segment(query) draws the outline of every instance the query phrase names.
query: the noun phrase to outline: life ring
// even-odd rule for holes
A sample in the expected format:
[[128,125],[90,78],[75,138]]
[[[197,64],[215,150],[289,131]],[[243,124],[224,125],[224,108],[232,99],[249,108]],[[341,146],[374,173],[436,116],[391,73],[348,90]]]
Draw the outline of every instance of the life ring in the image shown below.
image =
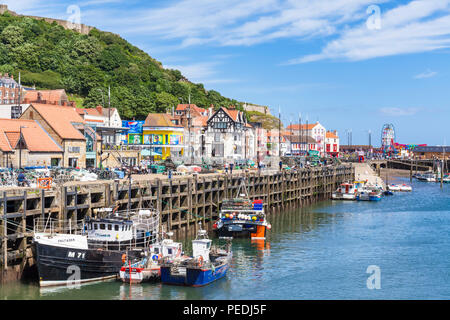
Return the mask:
[[202,267],[203,265],[203,261],[204,263],[203,258],[203,256],[199,256],[198,261],[198,267]]
[[126,254],[122,254],[122,263],[125,263],[126,259]]

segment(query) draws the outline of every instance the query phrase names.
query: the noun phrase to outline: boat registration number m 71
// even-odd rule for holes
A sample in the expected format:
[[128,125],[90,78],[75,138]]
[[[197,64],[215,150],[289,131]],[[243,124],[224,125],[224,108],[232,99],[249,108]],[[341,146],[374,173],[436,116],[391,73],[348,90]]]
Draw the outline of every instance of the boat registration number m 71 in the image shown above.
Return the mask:
[[83,252],[68,251],[67,257],[70,258],[81,259],[85,259],[85,253]]

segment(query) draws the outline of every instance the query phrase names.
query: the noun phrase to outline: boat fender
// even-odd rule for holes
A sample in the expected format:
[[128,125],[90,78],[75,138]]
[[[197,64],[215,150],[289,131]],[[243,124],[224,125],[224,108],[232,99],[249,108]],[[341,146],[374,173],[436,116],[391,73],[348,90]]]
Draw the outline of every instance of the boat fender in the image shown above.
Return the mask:
[[158,260],[161,260],[162,258],[162,254],[159,254],[158,256]]
[[125,263],[126,259],[126,254],[122,254],[122,263]]

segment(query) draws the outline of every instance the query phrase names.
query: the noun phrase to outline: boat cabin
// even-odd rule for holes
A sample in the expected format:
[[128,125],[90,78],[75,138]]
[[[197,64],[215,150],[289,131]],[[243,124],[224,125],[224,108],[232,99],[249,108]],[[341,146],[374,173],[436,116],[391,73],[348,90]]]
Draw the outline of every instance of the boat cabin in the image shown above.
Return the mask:
[[163,239],[162,242],[150,245],[149,250],[150,248],[150,255],[152,259],[152,260],[156,260],[160,258],[161,256],[164,257],[175,258],[181,256],[182,252],[182,244],[177,242],[175,242],[171,239]]
[[354,193],[355,193],[355,188],[354,184],[346,183],[344,183],[340,185],[337,191],[337,192],[345,194]]
[[106,219],[86,219],[85,224],[85,231],[89,240],[108,242],[116,242],[131,241],[134,237],[133,222],[128,220]]
[[196,239],[192,241],[193,253],[193,257],[197,257],[202,256],[204,262],[209,262],[210,258],[209,255],[211,248],[212,240],[208,239],[206,230],[199,230],[198,235]]

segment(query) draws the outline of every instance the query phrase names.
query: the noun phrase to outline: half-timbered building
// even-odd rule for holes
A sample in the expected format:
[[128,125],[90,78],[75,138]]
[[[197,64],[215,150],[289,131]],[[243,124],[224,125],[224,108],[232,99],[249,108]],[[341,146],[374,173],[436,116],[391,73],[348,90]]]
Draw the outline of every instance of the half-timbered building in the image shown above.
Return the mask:
[[249,159],[253,159],[255,151],[254,146],[254,134],[251,125],[247,123],[247,120],[243,112],[232,107],[228,109],[222,107],[208,118],[205,135],[206,144],[205,148],[206,154],[209,157],[226,161],[232,161]]

